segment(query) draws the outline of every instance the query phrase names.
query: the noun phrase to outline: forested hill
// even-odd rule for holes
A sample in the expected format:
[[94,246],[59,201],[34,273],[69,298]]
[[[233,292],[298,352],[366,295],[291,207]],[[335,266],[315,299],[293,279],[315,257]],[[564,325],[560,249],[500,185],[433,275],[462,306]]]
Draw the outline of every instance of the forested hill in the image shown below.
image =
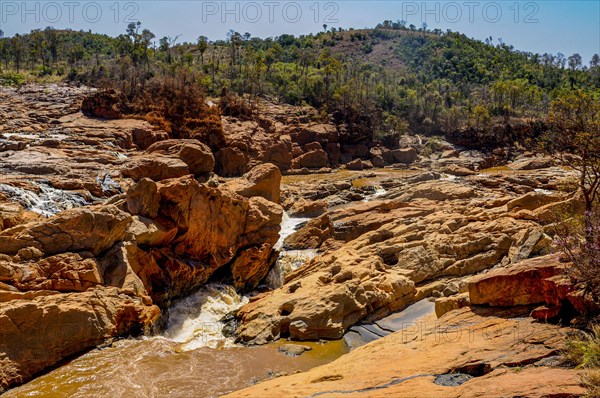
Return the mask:
[[127,93],[137,91],[152,79],[185,76],[185,84],[195,84],[208,96],[217,96],[224,92],[262,96],[272,100],[295,104],[307,103],[343,122],[369,130],[378,135],[410,131],[425,132],[441,132],[467,128],[486,129],[495,124],[519,120],[543,119],[547,113],[550,101],[564,91],[583,89],[596,93],[600,92],[600,57],[596,54],[590,62],[575,54],[571,56],[520,52],[492,38],[482,42],[448,31],[418,29],[387,21],[373,29],[361,30],[336,29],[299,37],[288,35],[263,39],[231,31],[227,39],[213,42],[201,35],[196,43],[179,43],[176,37],[157,38],[141,24],[130,24],[123,35],[114,38],[94,33],[48,29],[0,39],[0,81],[4,84],[17,84],[34,79],[45,81],[65,80],[100,86],[110,84]]

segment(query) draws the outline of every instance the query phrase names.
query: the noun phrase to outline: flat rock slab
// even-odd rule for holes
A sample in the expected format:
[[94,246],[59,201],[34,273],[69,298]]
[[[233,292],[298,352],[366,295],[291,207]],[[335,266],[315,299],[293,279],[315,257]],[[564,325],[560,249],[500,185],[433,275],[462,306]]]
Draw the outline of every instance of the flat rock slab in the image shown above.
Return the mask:
[[424,299],[408,307],[402,311],[392,314],[375,322],[376,325],[385,330],[392,332],[398,331],[413,326],[414,322],[419,319],[434,312],[435,303],[427,299]]
[[402,311],[392,314],[373,323],[369,324],[356,325],[350,328],[348,332],[343,336],[346,343],[351,350],[375,340],[388,335],[394,332],[406,329],[415,325],[415,321],[434,312],[435,303],[427,299],[423,299]]

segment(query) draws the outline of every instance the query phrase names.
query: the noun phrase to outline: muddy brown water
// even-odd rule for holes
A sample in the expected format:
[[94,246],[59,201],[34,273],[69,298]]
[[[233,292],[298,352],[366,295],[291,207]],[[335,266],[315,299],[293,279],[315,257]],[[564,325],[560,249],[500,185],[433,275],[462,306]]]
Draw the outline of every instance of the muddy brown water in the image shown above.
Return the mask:
[[42,397],[47,398],[145,397],[216,397],[273,377],[279,374],[288,374],[309,369],[332,361],[349,351],[342,340],[319,343],[301,343],[313,349],[297,357],[290,357],[276,350],[286,341],[255,347],[237,347],[218,349],[206,347],[179,353],[178,344],[162,338],[150,338],[143,340],[122,340],[105,349],[96,349],[22,386],[7,392],[2,398]]

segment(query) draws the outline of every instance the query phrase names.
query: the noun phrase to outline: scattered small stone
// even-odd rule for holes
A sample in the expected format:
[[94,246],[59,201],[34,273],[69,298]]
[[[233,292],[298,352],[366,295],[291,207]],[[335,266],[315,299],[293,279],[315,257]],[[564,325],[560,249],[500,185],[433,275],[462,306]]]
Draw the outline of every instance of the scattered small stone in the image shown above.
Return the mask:
[[278,351],[284,353],[289,356],[295,357],[303,354],[304,352],[312,350],[312,348],[308,346],[303,345],[291,344],[284,344],[278,348]]

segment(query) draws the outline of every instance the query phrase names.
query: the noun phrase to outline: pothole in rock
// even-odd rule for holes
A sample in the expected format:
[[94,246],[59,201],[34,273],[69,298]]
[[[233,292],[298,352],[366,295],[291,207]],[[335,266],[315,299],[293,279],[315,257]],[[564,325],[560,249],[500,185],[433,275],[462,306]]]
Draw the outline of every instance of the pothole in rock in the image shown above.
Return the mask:
[[438,375],[433,383],[444,386],[459,386],[473,378],[482,376],[488,374],[492,369],[491,365],[488,363],[478,361],[474,362],[470,362],[459,367],[452,369],[449,373]]
[[461,373],[450,373],[446,374],[438,375],[434,381],[435,384],[443,386],[454,387],[459,386],[463,384],[473,378],[473,376],[467,374]]

